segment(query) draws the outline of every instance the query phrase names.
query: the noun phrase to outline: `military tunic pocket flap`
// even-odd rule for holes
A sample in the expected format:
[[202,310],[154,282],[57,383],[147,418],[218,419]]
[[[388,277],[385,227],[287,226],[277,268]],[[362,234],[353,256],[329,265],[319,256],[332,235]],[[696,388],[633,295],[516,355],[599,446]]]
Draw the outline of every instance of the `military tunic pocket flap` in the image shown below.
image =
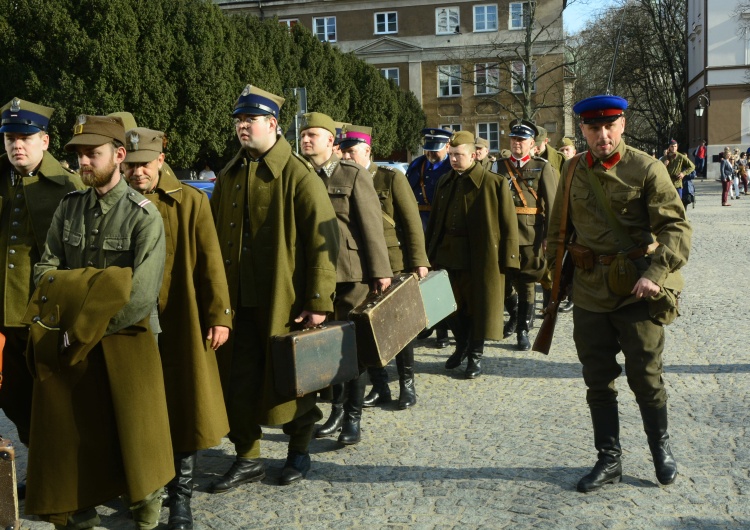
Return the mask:
[[351,195],[353,187],[351,186],[347,186],[335,184],[329,184],[327,187],[328,193],[329,195],[340,196],[345,196],[347,197]]
[[384,190],[376,190],[379,198],[381,200],[389,199],[388,198],[390,195],[390,190],[386,189]]
[[129,237],[105,237],[102,248],[108,251],[126,251],[130,249],[131,245],[131,241]]
[[571,188],[571,195],[573,199],[582,200],[588,199],[590,194],[590,190],[585,187],[572,185]]
[[611,199],[612,203],[620,204],[624,205],[631,201],[640,197],[641,195],[641,190],[637,188],[631,188],[623,191],[613,192],[611,195]]
[[356,240],[352,237],[347,237],[347,248],[351,249],[352,250],[358,250],[358,244]]
[[68,245],[73,246],[79,246],[81,242],[82,238],[82,234],[80,233],[74,232],[68,229],[63,231],[63,242]]

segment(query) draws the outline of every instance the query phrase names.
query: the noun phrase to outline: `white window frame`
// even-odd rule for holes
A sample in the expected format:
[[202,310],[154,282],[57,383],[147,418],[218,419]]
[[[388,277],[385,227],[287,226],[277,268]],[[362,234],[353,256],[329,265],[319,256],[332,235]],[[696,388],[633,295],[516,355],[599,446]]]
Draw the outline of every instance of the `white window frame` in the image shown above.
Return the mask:
[[[497,4],[482,4],[473,6],[474,23],[473,32],[484,32],[497,31],[499,28],[499,21]],[[494,8],[494,27],[488,27],[488,8]],[[478,27],[478,10],[483,10],[484,24],[483,28]]]
[[290,29],[296,25],[299,24],[299,19],[279,19],[280,24],[285,26],[289,29]]
[[[386,12],[380,12],[374,13],[374,34],[378,35],[387,34],[393,34],[398,33],[398,13],[395,11],[390,11]],[[394,19],[392,22],[394,27],[390,28],[391,23],[389,20],[389,15],[393,15]],[[385,29],[382,31],[378,31],[378,24],[383,24]],[[382,16],[384,20],[381,22],[377,21],[379,16]]]
[[[511,73],[511,92],[517,94],[523,93],[523,88],[521,83],[513,73]],[[525,71],[526,65],[521,61],[513,61],[511,64],[511,68],[512,72],[518,71],[521,78],[525,77]],[[536,93],[536,75],[537,69],[536,65],[532,65],[532,81],[531,92]]]
[[[400,69],[397,67],[388,67],[384,68],[380,68],[380,73],[385,79],[389,79],[395,81],[396,85],[400,86]],[[395,71],[395,76],[391,74]]]
[[477,123],[477,136],[486,139],[489,144],[489,152],[498,152],[500,149],[500,127],[498,122],[485,122],[483,123]]
[[[477,63],[475,66],[474,78],[475,84],[475,95],[485,95],[496,94],[499,92],[500,82],[500,71],[497,63]],[[491,79],[490,83],[487,82]]]
[[439,127],[440,129],[447,130],[455,132],[459,132],[462,128],[461,124],[441,124]]
[[[456,6],[452,6],[448,7],[435,8],[435,20],[436,24],[435,27],[436,35],[455,34],[460,31],[460,9]],[[441,29],[441,16],[445,16],[446,19],[443,25],[443,29]],[[451,21],[452,16],[455,20],[455,22]]]
[[[337,31],[336,16],[326,16],[324,17],[314,17],[312,23],[313,27],[313,31],[317,38],[322,42],[337,42]],[[323,34],[319,33],[318,21],[323,21]],[[332,23],[333,29],[333,39],[330,38],[330,29],[328,25]]]
[[508,30],[522,30],[527,28],[526,24],[530,16],[531,6],[532,2],[528,1],[522,2],[511,2],[509,5],[509,11]]
[[[461,96],[462,91],[461,86],[461,69],[460,65],[442,65],[438,67],[438,97],[456,97]],[[448,93],[444,95],[442,89],[444,84],[443,81],[446,81],[445,85]]]

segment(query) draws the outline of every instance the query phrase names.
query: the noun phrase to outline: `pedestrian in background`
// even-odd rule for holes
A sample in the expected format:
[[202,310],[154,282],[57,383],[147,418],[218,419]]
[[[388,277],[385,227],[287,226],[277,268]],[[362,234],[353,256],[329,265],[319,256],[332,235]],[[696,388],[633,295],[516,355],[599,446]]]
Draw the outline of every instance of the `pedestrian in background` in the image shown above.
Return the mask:
[[746,152],[741,152],[737,161],[736,166],[736,171],[744,190],[743,194],[748,196],[748,183],[749,179],[748,174],[748,160]]
[[728,148],[724,152],[720,153],[720,167],[719,174],[722,187],[722,206],[731,206],[728,200],[734,172],[728,156]]

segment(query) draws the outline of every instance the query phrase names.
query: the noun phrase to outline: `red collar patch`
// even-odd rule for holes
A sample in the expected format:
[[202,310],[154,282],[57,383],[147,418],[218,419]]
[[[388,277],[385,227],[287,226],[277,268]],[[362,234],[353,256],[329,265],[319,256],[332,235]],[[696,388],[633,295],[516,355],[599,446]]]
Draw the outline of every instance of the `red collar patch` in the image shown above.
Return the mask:
[[[601,160],[600,162],[604,169],[607,170],[611,169],[613,167],[620,161],[621,157],[619,152],[615,152],[615,153],[605,160]],[[593,167],[596,161],[592,156],[590,151],[586,151],[586,161],[589,168]]]

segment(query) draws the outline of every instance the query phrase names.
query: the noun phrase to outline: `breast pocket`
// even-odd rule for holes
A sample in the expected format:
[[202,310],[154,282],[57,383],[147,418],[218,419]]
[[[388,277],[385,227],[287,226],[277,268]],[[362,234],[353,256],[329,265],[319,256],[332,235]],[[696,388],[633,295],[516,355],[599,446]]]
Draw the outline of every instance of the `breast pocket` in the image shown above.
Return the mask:
[[104,255],[105,267],[113,266],[128,267],[132,267],[134,263],[134,259],[131,250],[131,238],[122,236],[106,236],[103,241],[102,248]]
[[639,205],[642,192],[640,188],[631,188],[624,190],[611,193],[611,201],[612,209],[617,213],[624,216],[628,216],[628,214],[638,213],[640,209]]
[[70,248],[70,255],[72,255],[75,250],[76,253],[80,252],[79,247],[81,246],[83,239],[83,231],[81,226],[72,222],[69,220],[64,220],[62,236],[62,241],[66,248]]
[[352,186],[333,185],[332,184],[328,186],[328,194],[334,209],[337,214],[344,214],[348,216],[349,210],[349,201],[352,191]]

